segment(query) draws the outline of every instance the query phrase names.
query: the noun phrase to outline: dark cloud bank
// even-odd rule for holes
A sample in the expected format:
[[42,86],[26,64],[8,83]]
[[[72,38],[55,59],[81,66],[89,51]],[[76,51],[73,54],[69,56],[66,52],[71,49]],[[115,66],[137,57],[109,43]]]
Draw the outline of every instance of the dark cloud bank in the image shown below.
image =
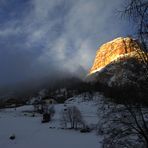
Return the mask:
[[71,74],[80,76],[82,71],[88,71],[88,70],[92,64],[95,53],[99,45],[116,37],[129,35],[131,32],[131,26],[126,22],[120,19],[119,15],[115,11],[122,6],[123,0],[47,0],[0,0],[0,88],[11,88],[18,85],[23,87],[23,85],[29,87],[28,84],[39,85],[40,82],[54,80],[60,77],[67,76]]

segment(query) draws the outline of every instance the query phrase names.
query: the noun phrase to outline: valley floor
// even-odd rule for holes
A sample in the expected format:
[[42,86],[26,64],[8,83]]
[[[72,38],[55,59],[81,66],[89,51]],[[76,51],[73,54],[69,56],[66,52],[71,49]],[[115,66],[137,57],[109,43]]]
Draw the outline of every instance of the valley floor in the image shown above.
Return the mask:
[[[59,121],[60,119],[60,115],[61,109],[65,107],[64,106],[63,104],[56,104],[55,107],[56,113],[52,122],[53,123],[49,123],[43,124],[41,122],[42,117],[38,114],[34,117],[32,117],[30,112],[33,110],[33,106],[24,106],[20,107],[15,110],[14,108],[10,109],[8,109],[0,110],[0,148],[50,148],[48,147],[57,148],[98,148],[102,146],[99,142],[99,138],[96,134],[96,132],[86,133],[81,133],[78,131],[70,130],[66,129],[62,129],[61,130]],[[87,104],[85,101],[83,104],[79,103],[75,103],[80,107],[81,106],[82,113],[84,114],[85,120],[91,123],[97,123],[97,116],[95,113],[96,109],[94,104],[93,103]],[[11,140],[8,138],[13,134],[15,134],[16,138],[17,139]],[[94,107],[90,111],[90,105]]]

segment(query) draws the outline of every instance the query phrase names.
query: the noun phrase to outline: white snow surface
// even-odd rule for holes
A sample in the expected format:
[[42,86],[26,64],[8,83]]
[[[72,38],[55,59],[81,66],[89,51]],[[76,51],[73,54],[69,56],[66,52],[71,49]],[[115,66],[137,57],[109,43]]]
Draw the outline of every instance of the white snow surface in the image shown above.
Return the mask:
[[[59,104],[55,105],[55,110],[56,112],[52,122],[51,122],[44,124],[41,123],[42,117],[40,114],[35,114],[35,117],[32,117],[33,106],[31,105],[24,106],[16,108],[16,110],[13,108],[0,110],[0,148],[50,148],[48,147],[55,148],[101,148],[101,144],[99,142],[99,138],[94,131],[90,133],[81,133],[78,131],[63,129],[60,128],[60,116],[61,110],[65,108],[65,107],[66,106],[73,105],[77,106],[81,111],[87,124],[95,124],[98,122],[97,119],[97,107],[94,101],[85,101],[81,100],[81,96],[80,96],[69,99],[65,104],[67,104],[64,107],[64,104]],[[9,137],[14,134],[15,134],[16,138],[14,140],[10,140]]]

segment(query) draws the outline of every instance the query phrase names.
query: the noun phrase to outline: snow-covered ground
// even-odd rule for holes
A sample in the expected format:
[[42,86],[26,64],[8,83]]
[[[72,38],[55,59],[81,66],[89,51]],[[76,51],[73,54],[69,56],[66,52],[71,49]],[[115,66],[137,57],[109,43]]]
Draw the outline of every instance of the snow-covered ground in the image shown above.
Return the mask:
[[[65,108],[64,104],[59,104],[55,105],[55,107],[56,112],[52,122],[44,124],[41,123],[41,119],[42,119],[41,115],[37,114],[33,118],[32,115],[33,106],[24,106],[16,108],[16,111],[14,108],[8,109],[0,110],[0,148],[50,148],[48,147],[57,148],[98,148],[102,146],[99,142],[99,137],[97,136],[95,131],[94,131],[90,133],[81,133],[78,131],[63,129],[60,128],[60,116],[61,110]],[[96,104],[92,101],[86,101],[84,102],[80,99],[76,100],[74,98],[66,102],[66,106],[72,105],[76,105],[81,111],[85,121],[88,124],[96,124],[97,122],[97,108]],[[15,134],[16,138],[15,140],[10,140],[9,137],[13,134]]]

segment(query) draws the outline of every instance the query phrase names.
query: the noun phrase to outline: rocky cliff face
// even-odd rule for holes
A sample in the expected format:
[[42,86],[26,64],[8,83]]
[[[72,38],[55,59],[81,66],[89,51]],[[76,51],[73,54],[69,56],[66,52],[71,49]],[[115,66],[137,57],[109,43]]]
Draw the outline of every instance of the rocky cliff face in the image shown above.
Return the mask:
[[144,81],[145,67],[144,69],[145,65],[142,61],[144,60],[141,57],[141,55],[145,55],[146,62],[148,62],[147,56],[148,54],[144,53],[139,43],[135,40],[129,37],[125,38],[120,37],[120,38],[115,39],[107,43],[102,45],[98,50],[96,54],[96,59],[95,57],[94,63],[89,73],[88,79],[92,81],[99,81],[110,86],[123,86],[126,84],[130,84],[128,83],[135,85],[140,81]]
[[128,58],[133,57],[140,58],[138,52],[142,52],[141,49],[141,48],[137,42],[131,38],[127,37],[128,38],[124,38],[120,37],[102,45],[98,50],[96,54],[96,57],[93,65],[89,73],[90,74],[95,73],[95,72],[100,70],[109,64],[113,62],[120,61],[118,60],[122,61],[126,60]]

